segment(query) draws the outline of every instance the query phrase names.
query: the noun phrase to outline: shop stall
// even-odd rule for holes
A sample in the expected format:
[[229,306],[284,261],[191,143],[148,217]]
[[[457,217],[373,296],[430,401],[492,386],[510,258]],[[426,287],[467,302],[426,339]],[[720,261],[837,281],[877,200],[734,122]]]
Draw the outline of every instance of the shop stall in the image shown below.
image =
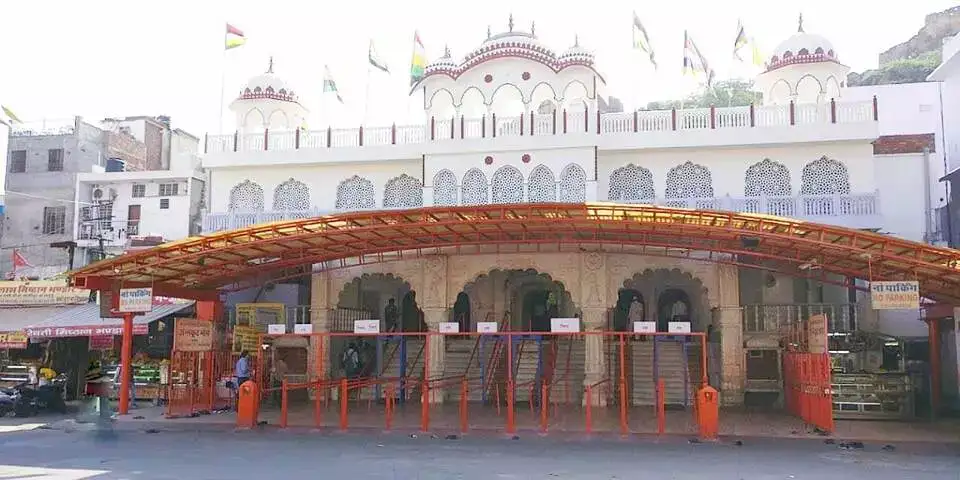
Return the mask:
[[904,342],[897,338],[865,332],[832,334],[829,339],[832,371],[832,385],[833,407],[835,418],[842,419],[906,419],[915,416],[915,406],[911,375],[905,367]]

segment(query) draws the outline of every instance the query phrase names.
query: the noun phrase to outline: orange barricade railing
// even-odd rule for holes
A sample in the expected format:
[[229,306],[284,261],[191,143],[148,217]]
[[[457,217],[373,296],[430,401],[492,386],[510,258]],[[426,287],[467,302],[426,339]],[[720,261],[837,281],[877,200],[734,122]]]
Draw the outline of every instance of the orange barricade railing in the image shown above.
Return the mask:
[[829,354],[787,352],[784,357],[785,403],[788,411],[797,416],[807,423],[827,432],[834,432],[831,387],[831,368]]
[[226,382],[231,380],[235,358],[231,352],[221,351],[195,352],[185,352],[173,351],[169,365],[168,384],[164,387],[167,401],[165,414],[168,418],[185,417],[233,406],[235,399],[234,390],[227,387]]

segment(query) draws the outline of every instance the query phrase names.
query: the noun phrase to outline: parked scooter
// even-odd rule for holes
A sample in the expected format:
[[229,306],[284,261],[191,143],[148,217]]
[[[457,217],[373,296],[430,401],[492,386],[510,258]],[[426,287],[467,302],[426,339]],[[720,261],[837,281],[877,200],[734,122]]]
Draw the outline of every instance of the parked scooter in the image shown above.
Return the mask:
[[59,375],[48,385],[35,387],[26,382],[19,384],[11,389],[7,389],[4,393],[12,400],[12,411],[16,417],[28,417],[37,415],[42,411],[49,411],[59,413],[66,413],[66,404],[64,399],[66,380],[66,375]]

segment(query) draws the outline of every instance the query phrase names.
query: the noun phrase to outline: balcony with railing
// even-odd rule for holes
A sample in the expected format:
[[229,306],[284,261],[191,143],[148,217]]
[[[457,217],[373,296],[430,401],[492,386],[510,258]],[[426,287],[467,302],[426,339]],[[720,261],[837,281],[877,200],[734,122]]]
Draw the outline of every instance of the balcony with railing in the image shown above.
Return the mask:
[[778,338],[792,329],[796,329],[812,316],[822,314],[826,316],[828,333],[844,333],[851,332],[858,324],[858,308],[856,304],[838,304],[810,303],[808,304],[754,304],[742,306],[743,318],[743,335],[769,334]]
[[[728,196],[711,198],[655,199],[637,203],[680,208],[707,209],[779,216],[853,228],[879,228],[880,222],[879,192],[839,195],[810,195],[775,197],[734,197]],[[330,208],[316,208],[308,210],[243,212],[239,211],[204,213],[202,221],[202,232],[207,233],[235,229],[263,223],[311,218],[343,212]]]
[[419,145],[445,140],[455,140],[574,135],[597,135],[608,139],[662,132],[695,131],[746,131],[763,128],[870,124],[878,120],[877,103],[875,99],[867,102],[851,102],[833,101],[822,104],[797,104],[716,108],[678,109],[658,111],[640,111],[602,114],[598,111],[555,111],[549,114],[531,112],[512,117],[492,115],[475,118],[458,117],[442,118],[433,117],[424,125],[361,126],[357,128],[329,128],[322,130],[265,131],[261,133],[207,135],[204,144],[205,153],[268,151],[402,145]]

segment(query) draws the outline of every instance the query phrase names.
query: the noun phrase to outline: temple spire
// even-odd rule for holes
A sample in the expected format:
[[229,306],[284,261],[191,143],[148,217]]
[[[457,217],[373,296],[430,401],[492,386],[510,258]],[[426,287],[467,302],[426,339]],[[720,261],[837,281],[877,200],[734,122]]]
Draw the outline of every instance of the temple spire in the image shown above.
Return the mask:
[[579,47],[579,35],[577,34],[575,34],[575,38],[574,47]]
[[799,15],[798,24],[798,32],[803,33],[804,33],[804,29],[803,24],[804,21],[802,11]]
[[269,62],[267,71],[265,73],[269,74],[273,74],[273,67],[274,63],[273,56],[270,56],[269,58]]
[[444,50],[444,56],[445,58],[449,58],[451,57],[451,53],[448,45],[445,45]]
[[492,36],[492,31],[490,26],[488,24],[487,33],[487,39],[490,39]]
[[509,16],[508,23],[508,28],[509,32],[513,32],[514,26],[514,18],[512,12]]
[[536,36],[535,29],[535,21],[532,21],[531,24],[531,28],[530,32],[531,36]]

